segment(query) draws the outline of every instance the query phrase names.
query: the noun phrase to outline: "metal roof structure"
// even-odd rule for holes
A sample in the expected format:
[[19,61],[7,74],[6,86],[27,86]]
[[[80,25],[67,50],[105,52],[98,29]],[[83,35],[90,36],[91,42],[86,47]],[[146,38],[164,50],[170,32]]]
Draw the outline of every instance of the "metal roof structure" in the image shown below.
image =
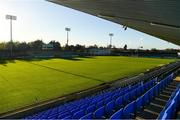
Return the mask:
[[113,22],[120,24],[133,29],[140,31],[159,38],[175,44],[180,46],[180,0],[48,0],[48,1],[61,5],[74,9],[93,15]]

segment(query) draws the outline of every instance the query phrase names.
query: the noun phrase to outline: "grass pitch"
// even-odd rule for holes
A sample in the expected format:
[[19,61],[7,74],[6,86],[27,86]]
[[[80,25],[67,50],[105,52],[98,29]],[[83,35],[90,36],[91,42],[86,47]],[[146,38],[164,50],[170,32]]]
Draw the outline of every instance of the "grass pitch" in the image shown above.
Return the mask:
[[88,58],[61,59],[43,59],[25,60],[3,61],[0,62],[0,113],[15,109],[23,106],[60,96],[80,90],[95,86],[104,82],[115,80],[123,77],[136,74],[157,66],[168,63],[174,61],[169,59],[161,59],[143,58],[121,57],[90,57]]

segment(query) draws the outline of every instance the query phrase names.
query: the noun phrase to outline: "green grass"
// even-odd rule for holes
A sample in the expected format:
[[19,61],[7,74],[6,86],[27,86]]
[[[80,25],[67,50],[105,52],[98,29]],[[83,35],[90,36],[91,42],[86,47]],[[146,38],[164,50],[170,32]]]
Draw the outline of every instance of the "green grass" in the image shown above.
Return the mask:
[[162,59],[142,58],[120,57],[91,57],[87,58],[62,59],[48,59],[24,60],[4,61],[0,61],[0,113],[4,112],[27,105],[41,101],[60,96],[80,90],[84,89],[100,84],[104,82],[115,80],[129,75],[133,75],[144,71],[151,68],[155,67],[159,65],[165,64],[174,61],[169,59]]

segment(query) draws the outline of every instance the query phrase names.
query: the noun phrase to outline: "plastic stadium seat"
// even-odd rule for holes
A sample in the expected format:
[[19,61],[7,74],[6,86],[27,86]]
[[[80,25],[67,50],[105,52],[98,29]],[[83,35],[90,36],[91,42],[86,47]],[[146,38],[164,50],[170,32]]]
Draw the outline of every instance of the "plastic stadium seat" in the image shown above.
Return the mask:
[[151,88],[148,93],[149,93],[149,99],[150,101],[153,100],[154,96],[154,88]]
[[90,113],[95,111],[96,110],[96,106],[94,105],[89,106],[86,110],[86,113]]
[[146,83],[142,86],[146,92],[149,88],[149,83],[148,82]]
[[93,119],[93,113],[89,113],[84,116],[80,118],[82,120]]
[[81,106],[80,105],[80,109],[83,109],[88,107],[90,105],[86,104]]
[[143,107],[143,96],[139,97],[136,101],[136,112],[141,112]]
[[50,115],[46,118],[51,119],[57,119],[58,115],[59,114],[52,114],[54,115]]
[[149,97],[149,91],[147,92],[143,95],[143,105],[149,104],[150,100]]
[[110,102],[112,100],[111,97],[109,97],[104,100],[104,104],[106,104]]
[[172,101],[171,105],[169,106],[165,113],[167,113],[166,119],[172,119],[175,113],[175,104],[174,103],[176,102]]
[[110,119],[123,119],[123,108],[122,108],[119,110],[110,117]]
[[104,105],[104,101],[103,100],[99,102],[96,104],[96,107],[99,108],[103,106]]
[[127,93],[123,96],[123,101],[124,105],[128,104],[130,101],[130,95],[131,94]]
[[85,111],[83,110],[81,110],[79,111],[75,113],[74,113],[72,118],[74,119],[78,119],[85,115]]
[[117,98],[115,102],[116,108],[118,109],[123,107],[123,97],[121,96]]
[[77,108],[70,111],[70,112],[74,114],[75,113],[79,111],[79,108]]
[[62,114],[58,115],[58,117],[56,118],[60,119],[64,118],[70,115],[70,113],[69,112]]
[[115,101],[114,100],[110,102],[105,106],[106,115],[107,113],[108,116],[113,114],[113,110],[115,110]]
[[135,89],[131,91],[130,94],[130,100],[135,100],[137,97],[137,89]]
[[137,97],[141,95],[142,93],[141,87],[139,87],[136,89],[137,93],[136,91]]
[[130,103],[124,108],[123,112],[123,116],[126,118],[124,119],[130,119],[134,118],[135,110],[135,101],[134,101]]
[[65,120],[68,119],[72,119],[72,116],[70,114],[69,116],[66,116],[65,118],[61,118]]
[[105,106],[101,107],[94,112],[94,115],[95,119],[102,119],[106,117],[104,117],[105,113],[105,107],[103,107]]
[[113,95],[112,98],[113,99],[119,98],[118,97],[119,95],[117,93]]
[[141,93],[142,95],[145,91],[145,85],[143,85],[139,88],[141,89]]

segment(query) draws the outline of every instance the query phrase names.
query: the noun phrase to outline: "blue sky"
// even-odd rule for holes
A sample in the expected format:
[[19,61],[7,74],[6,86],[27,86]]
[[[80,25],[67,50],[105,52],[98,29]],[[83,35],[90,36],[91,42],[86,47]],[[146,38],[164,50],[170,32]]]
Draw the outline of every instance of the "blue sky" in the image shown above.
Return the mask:
[[69,27],[71,28],[69,45],[70,44],[92,45],[96,44],[100,46],[107,46],[109,43],[109,33],[114,33],[113,41],[112,43],[117,47],[123,47],[126,43],[128,46],[128,48],[137,48],[142,45],[146,49],[156,48],[160,49],[171,48],[176,48],[180,49],[180,47],[159,39],[143,33],[134,30],[129,28],[125,32],[121,25],[104,20],[81,12],[52,3],[42,0],[0,0],[0,42],[9,41],[9,21],[5,19],[5,15],[8,14],[17,15],[17,21],[13,21],[13,40],[16,41],[27,41],[25,42],[33,41],[37,39],[43,39],[43,41],[47,43],[52,40],[59,41],[64,46],[66,42],[66,36],[65,27]]

